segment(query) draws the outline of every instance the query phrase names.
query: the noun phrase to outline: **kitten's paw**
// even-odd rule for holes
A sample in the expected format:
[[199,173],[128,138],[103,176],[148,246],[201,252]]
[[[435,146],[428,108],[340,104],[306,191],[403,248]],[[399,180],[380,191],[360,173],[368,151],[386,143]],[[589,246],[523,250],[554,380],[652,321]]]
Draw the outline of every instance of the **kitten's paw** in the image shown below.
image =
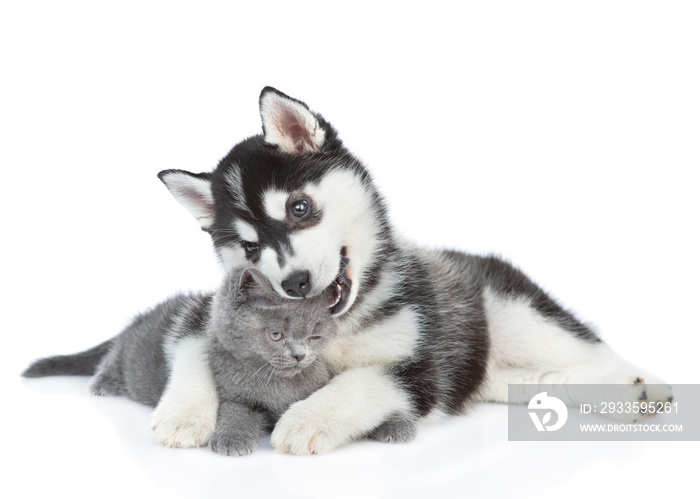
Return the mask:
[[318,454],[329,452],[347,441],[343,436],[338,424],[323,414],[306,407],[303,401],[295,404],[283,415],[277,423],[271,436],[271,443],[276,452],[301,455]]
[[253,435],[235,431],[233,432],[214,432],[209,442],[211,449],[219,454],[229,456],[242,456],[250,454],[258,447],[258,437]]
[[413,421],[399,417],[395,417],[388,420],[369,433],[368,437],[371,439],[389,443],[405,443],[414,439],[416,435],[416,426]]
[[126,394],[124,389],[122,383],[117,380],[97,374],[92,379],[89,384],[89,390],[93,395],[102,396],[121,396]]
[[216,425],[216,407],[212,411],[210,407],[192,406],[183,410],[182,406],[177,408],[159,405],[154,412],[151,425],[155,439],[166,446],[179,448],[204,446],[208,443]]

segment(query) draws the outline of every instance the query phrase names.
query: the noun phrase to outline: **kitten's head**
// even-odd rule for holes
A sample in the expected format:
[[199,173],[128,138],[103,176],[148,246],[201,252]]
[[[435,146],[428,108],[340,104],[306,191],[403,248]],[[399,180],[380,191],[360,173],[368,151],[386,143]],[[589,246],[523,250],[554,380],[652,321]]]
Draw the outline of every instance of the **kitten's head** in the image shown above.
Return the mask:
[[337,326],[328,307],[333,298],[325,293],[304,300],[288,300],[277,294],[260,271],[250,268],[230,272],[215,297],[213,306],[214,332],[220,343],[238,358],[251,360],[257,363],[264,362],[276,368],[274,372],[279,375],[293,376],[313,364],[318,357],[337,333]]

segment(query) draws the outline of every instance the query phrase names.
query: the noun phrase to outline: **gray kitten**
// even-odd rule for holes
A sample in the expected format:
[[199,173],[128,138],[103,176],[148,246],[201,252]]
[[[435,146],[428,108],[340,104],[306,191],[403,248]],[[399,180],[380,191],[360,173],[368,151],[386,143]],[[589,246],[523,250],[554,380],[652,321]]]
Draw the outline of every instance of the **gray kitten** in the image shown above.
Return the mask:
[[328,305],[336,298],[323,293],[311,299],[293,300],[281,298],[255,268],[229,272],[216,294],[178,295],[137,316],[127,328],[114,338],[87,351],[72,355],[52,357],[35,361],[23,374],[26,378],[54,375],[94,375],[90,385],[92,392],[99,395],[123,395],[154,408],[161,399],[170,373],[169,354],[175,346],[190,338],[205,338],[210,369],[215,382],[219,400],[217,421],[210,445],[215,452],[228,455],[246,455],[256,448],[261,430],[268,430],[291,404],[307,397],[329,381],[331,373],[319,355],[338,332]]

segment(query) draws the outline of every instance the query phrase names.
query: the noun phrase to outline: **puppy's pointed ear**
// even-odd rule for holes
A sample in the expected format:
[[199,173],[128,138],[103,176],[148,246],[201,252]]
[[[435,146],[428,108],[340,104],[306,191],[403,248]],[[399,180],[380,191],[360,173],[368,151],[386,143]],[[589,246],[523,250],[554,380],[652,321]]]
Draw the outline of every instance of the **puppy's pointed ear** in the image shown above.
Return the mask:
[[317,115],[311,112],[306,104],[287,95],[271,87],[265,87],[261,93],[259,103],[263,129],[264,139],[267,143],[278,146],[282,150],[289,153],[317,152],[322,150],[327,139],[326,134],[326,123]]
[[250,305],[259,308],[272,306],[274,302],[275,293],[266,278],[257,270],[253,268],[246,268],[241,274],[238,283],[236,294],[238,298],[243,300]]
[[214,202],[211,185],[210,175],[206,173],[196,174],[180,170],[165,170],[158,174],[159,179],[164,183],[176,200],[192,214],[199,223],[202,229],[206,231],[213,224],[215,215]]

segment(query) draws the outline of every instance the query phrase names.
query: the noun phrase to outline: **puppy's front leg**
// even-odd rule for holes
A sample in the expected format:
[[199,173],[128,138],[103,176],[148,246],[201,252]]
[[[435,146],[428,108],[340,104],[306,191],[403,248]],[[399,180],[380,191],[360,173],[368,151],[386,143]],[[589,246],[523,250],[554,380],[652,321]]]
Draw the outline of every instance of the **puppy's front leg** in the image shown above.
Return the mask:
[[408,414],[412,411],[408,394],[386,373],[384,367],[375,366],[348,370],[336,377],[327,385],[315,392],[308,398],[294,404],[285,412],[276,425],[270,441],[277,452],[296,454],[316,454],[330,451],[351,440],[365,435],[395,414]]
[[216,389],[207,358],[205,338],[192,337],[182,339],[169,349],[170,374],[164,393],[153,414],[151,425],[156,439],[168,447],[199,447],[207,444],[215,428],[219,403]]

